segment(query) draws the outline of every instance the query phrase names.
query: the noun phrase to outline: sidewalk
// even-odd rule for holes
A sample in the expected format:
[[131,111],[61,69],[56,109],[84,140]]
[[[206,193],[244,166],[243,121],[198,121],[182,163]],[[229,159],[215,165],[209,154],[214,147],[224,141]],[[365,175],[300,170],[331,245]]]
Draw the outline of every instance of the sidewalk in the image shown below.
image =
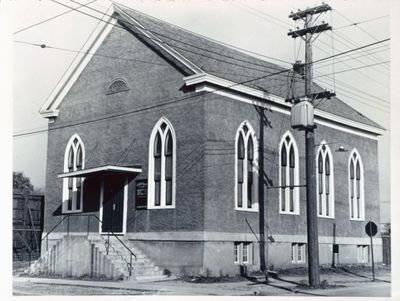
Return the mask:
[[[83,288],[91,288],[94,293],[96,289],[101,290],[102,294],[118,294],[118,289],[123,294],[170,295],[223,295],[227,296],[238,295],[254,295],[277,296],[293,295],[326,296],[390,296],[390,274],[386,275],[380,275],[379,280],[373,282],[364,275],[352,275],[350,272],[348,275],[340,274],[321,275],[321,281],[326,280],[330,286],[325,289],[311,290],[304,286],[307,278],[303,276],[282,276],[277,279],[272,279],[266,284],[254,278],[247,280],[232,282],[198,283],[185,281],[177,279],[170,279],[159,281],[135,281],[131,280],[115,282],[116,281],[94,281],[46,278],[20,277],[14,277],[14,290],[24,286],[29,287],[35,287],[31,285],[49,287],[49,290],[43,289],[43,295],[51,295],[51,288],[64,286],[73,287],[72,294],[80,295]],[[28,290],[25,294],[29,294]]]

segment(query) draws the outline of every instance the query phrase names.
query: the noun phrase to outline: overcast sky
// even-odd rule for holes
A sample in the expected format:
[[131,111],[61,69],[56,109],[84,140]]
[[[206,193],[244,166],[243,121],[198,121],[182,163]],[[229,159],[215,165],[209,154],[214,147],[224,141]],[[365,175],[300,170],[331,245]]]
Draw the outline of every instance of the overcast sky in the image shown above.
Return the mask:
[[[287,36],[288,29],[293,28],[294,22],[287,17],[291,12],[321,3],[316,1],[155,1],[146,0],[140,1],[119,0],[119,2],[150,15],[217,40],[285,61],[294,62],[297,58],[304,60],[304,44]],[[18,42],[29,42],[78,51],[98,22],[98,20],[74,11],[13,35],[13,110],[13,132],[16,134],[47,127],[47,121],[38,114],[39,109],[76,54],[72,51],[67,51],[38,47]],[[389,219],[390,184],[390,140],[390,63],[382,63],[390,60],[390,43],[386,42],[372,47],[368,56],[364,53],[355,54],[351,60],[341,61],[350,57],[337,58],[333,69],[331,61],[324,67],[316,68],[315,76],[337,72],[336,76],[321,77],[319,82],[322,86],[336,91],[338,97],[365,115],[389,130],[379,140],[380,188],[383,220]],[[322,33],[314,43],[314,60],[391,37],[390,36],[390,1],[325,1],[335,10],[322,15],[319,20],[323,20],[333,26],[335,30]],[[29,176],[36,187],[44,187],[47,138],[45,133],[13,138],[13,170],[22,171]],[[19,30],[68,10],[69,9],[49,0],[35,1],[18,0],[7,3],[13,14],[12,33]],[[107,0],[98,0],[89,6],[104,11],[112,4]],[[69,0],[56,0],[74,8],[79,5]],[[99,17],[98,13],[88,9],[81,9],[86,13]],[[341,72],[352,68],[361,68],[353,71]],[[88,0],[73,0],[88,4]],[[358,21],[359,25],[347,26]],[[290,66],[282,62],[285,67]]]

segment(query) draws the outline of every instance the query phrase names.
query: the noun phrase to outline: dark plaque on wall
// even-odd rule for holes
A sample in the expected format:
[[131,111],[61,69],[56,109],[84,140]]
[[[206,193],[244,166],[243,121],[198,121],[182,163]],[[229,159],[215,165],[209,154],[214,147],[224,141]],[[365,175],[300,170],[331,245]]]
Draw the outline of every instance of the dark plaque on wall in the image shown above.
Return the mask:
[[333,253],[337,253],[338,255],[339,251],[339,245],[337,244],[333,244]]
[[140,179],[136,180],[136,198],[135,196],[136,204],[136,208],[139,209],[146,209],[147,207],[147,198],[148,184],[147,179]]

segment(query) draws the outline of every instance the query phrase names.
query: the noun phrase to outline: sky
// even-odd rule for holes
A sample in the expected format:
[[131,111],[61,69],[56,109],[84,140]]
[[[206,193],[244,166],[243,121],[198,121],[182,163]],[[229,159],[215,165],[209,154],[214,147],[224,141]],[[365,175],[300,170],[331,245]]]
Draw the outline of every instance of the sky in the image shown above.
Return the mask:
[[[79,50],[98,22],[95,18],[73,11],[44,23],[19,32],[18,31],[70,9],[50,0],[16,0],[6,3],[7,8],[12,14],[11,29],[12,37],[12,107],[13,111],[12,132],[18,134],[46,128],[47,120],[41,117],[38,111],[76,54],[75,50]],[[294,23],[288,16],[290,12],[321,4],[316,1],[227,1],[208,0],[186,1],[119,0],[118,2],[163,20],[214,39],[245,49],[289,62],[304,58],[304,44],[297,39],[293,39],[287,35],[289,28],[295,29]],[[325,67],[315,67],[315,76],[336,72],[335,76],[320,77],[319,82],[322,86],[335,91],[338,97],[388,130],[379,140],[379,163],[381,214],[382,221],[390,221],[390,135],[391,131],[390,116],[390,42],[385,42],[371,48],[369,55],[361,52],[348,60],[341,62],[345,57],[328,62]],[[365,1],[324,1],[334,9],[330,12],[321,15],[320,19],[330,24],[335,30],[322,33],[315,41],[313,47],[314,60],[391,37],[390,24],[390,15],[393,11],[392,1],[363,0]],[[13,170],[22,172],[30,178],[35,187],[41,188],[45,187],[45,173],[47,138],[45,132],[13,138]],[[105,11],[112,3],[108,0],[98,0],[89,5],[94,9]],[[91,2],[86,0],[55,0],[73,8],[79,5],[73,1],[84,3]],[[26,44],[26,42],[67,49],[70,51],[39,47]],[[100,18],[100,15],[92,10],[81,8],[84,12]],[[285,68],[290,65],[281,63]],[[360,25],[351,25],[357,21]],[[352,68],[357,70],[345,71]]]

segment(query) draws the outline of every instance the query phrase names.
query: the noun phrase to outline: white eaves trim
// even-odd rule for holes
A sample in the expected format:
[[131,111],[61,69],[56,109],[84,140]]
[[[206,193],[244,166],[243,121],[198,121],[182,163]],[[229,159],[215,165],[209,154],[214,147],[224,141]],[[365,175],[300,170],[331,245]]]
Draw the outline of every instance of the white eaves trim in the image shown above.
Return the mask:
[[122,16],[131,22],[132,25],[135,26],[138,31],[145,36],[152,40],[159,47],[164,50],[196,74],[202,74],[205,72],[201,68],[197,66],[192,62],[182,55],[177,51],[165,43],[159,38],[154,35],[142,25],[132,17],[117,6],[115,6],[115,11]]
[[105,166],[104,166],[87,169],[70,172],[64,173],[57,176],[58,178],[73,177],[78,177],[82,176],[83,177],[88,175],[91,174],[103,172],[117,172],[132,173],[137,174],[142,172],[142,168],[125,167],[109,165]]
[[58,117],[58,111],[57,109],[61,102],[73,85],[79,76],[91,59],[99,47],[117,22],[115,18],[111,15],[115,12],[112,6],[101,19],[105,22],[100,22],[80,52],[76,56],[67,71],[53,90],[42,107],[39,112],[44,118]]
[[[286,114],[290,114],[291,104],[287,103],[284,98],[269,93],[240,84],[212,75],[205,73],[201,74],[197,74],[183,78],[184,82],[188,86],[196,85],[196,92],[206,91],[232,98],[276,111]],[[347,132],[360,135],[372,139],[377,139],[377,137],[375,136],[384,134],[385,130],[359,122],[317,109],[315,109],[314,114],[315,118],[315,122],[324,125]],[[266,105],[264,102],[255,100],[249,96],[260,98],[270,102]],[[236,92],[238,92],[246,95],[241,95]],[[223,90],[217,87],[225,88]],[[210,84],[215,86],[208,85]]]

